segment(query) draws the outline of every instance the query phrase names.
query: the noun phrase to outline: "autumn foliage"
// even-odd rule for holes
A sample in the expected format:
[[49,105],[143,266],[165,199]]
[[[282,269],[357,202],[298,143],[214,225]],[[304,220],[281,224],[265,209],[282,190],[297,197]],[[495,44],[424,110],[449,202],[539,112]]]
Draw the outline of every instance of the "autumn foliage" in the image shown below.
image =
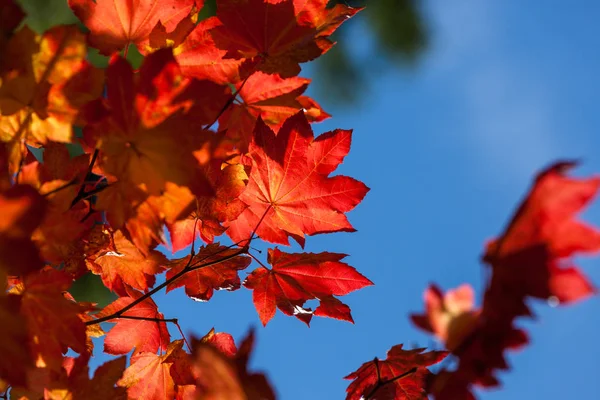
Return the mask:
[[[250,246],[257,240],[284,246],[292,239],[303,248],[308,235],[355,231],[346,214],[360,203],[369,190],[360,180],[334,173],[350,151],[352,131],[340,129],[316,135],[311,124],[330,117],[314,99],[303,95],[311,80],[299,77],[301,65],[326,53],[334,44],[329,37],[340,25],[361,10],[342,5],[327,8],[328,0],[217,0],[217,15],[199,21],[203,0],[68,0],[69,6],[85,26],[57,26],[39,35],[20,23],[25,15],[13,0],[0,0],[0,281],[5,289],[0,294],[0,392],[15,399],[275,399],[274,389],[264,374],[247,369],[256,331],[236,345],[232,336],[212,330],[202,337],[172,337],[166,325],[179,323],[162,314],[151,296],[161,290],[183,290],[192,299],[209,301],[215,290],[249,288],[260,320],[265,325],[280,311],[309,325],[314,316],[353,322],[350,307],[338,298],[373,283],[345,261],[345,253],[290,253],[275,246],[264,257]],[[445,349],[405,349],[401,343],[390,348],[386,360],[372,359],[348,375],[347,399],[414,400],[432,396],[437,399],[473,399],[473,389],[499,386],[497,371],[508,369],[505,353],[528,345],[528,333],[517,325],[520,318],[532,318],[528,299],[550,299],[564,306],[596,294],[596,289],[571,261],[574,256],[600,250],[600,232],[575,218],[598,192],[600,178],[575,179],[567,176],[575,162],[559,162],[541,172],[504,231],[486,244],[482,260],[490,275],[479,306],[469,284],[446,292],[434,284],[425,290],[425,312],[410,316],[415,325],[437,337]],[[118,299],[101,309],[95,304],[76,301],[69,292],[72,282],[91,271]],[[89,357],[100,351],[117,356],[90,374]],[[87,59],[89,47],[111,58],[106,68],[94,67]],[[169,259],[156,248],[160,245],[191,252],[185,258]],[[145,58],[137,70],[126,58],[133,45]],[[104,336],[104,349],[94,349],[92,338]],[[305,304],[316,299],[318,306],[313,310]],[[157,275],[164,273],[166,279],[157,285]]]

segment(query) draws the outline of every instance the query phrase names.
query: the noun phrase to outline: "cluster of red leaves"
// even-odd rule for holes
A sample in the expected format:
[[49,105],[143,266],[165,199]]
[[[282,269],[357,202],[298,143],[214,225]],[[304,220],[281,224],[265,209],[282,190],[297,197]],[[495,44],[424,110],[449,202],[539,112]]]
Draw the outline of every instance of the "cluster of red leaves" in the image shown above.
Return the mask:
[[[314,315],[353,322],[349,307],[337,298],[373,283],[341,260],[347,255],[335,253],[289,253],[269,248],[266,264],[250,253],[252,239],[288,246],[290,236],[304,248],[307,235],[355,231],[346,216],[369,191],[363,183],[347,176],[331,176],[350,150],[351,130],[335,130],[315,137],[310,124],[330,117],[313,99],[303,95],[311,80],[298,77],[301,64],[319,57],[334,45],[328,37],[359,10],[341,4],[327,9],[328,0],[217,0],[217,15],[198,22],[202,0],[68,0],[70,7],[88,29],[84,34],[77,26],[58,26],[38,35],[26,26],[17,29],[25,15],[13,0],[0,0],[0,285],[0,390],[17,399],[275,399],[274,392],[264,375],[247,370],[253,343],[252,332],[237,349],[231,335],[211,331],[201,339],[172,339],[167,324],[178,320],[165,318],[151,296],[166,287],[167,292],[183,286],[189,298],[207,301],[218,289],[237,290],[243,286],[253,291],[253,301],[264,326],[274,317],[277,309],[308,324]],[[563,176],[571,164],[563,162],[543,172],[502,236],[488,245],[484,260],[493,270],[480,309],[474,309],[474,292],[466,285],[445,295],[434,285],[426,291],[426,314],[412,316],[417,326],[436,335],[449,351],[404,350],[400,344],[391,348],[386,360],[373,359],[349,375],[348,399],[422,399],[429,393],[440,399],[472,398],[471,386],[497,386],[496,371],[508,368],[503,353],[527,343],[526,332],[514,326],[515,318],[530,315],[527,298],[553,298],[561,304],[576,301],[595,293],[591,283],[567,261],[577,252],[599,250],[600,233],[572,218],[596,194],[600,179],[577,180]],[[68,292],[74,280],[91,271],[119,298],[104,308],[75,300]],[[100,366],[90,379],[89,362],[94,350],[91,338],[103,336],[105,353],[121,356]],[[169,231],[173,251],[191,246],[191,255],[170,261],[156,247],[167,243],[164,232]],[[88,45],[111,57],[107,69],[94,68],[87,60]],[[450,354],[457,359],[456,369],[432,373],[427,369]],[[146,57],[138,71],[125,58],[132,44]],[[255,260],[259,264],[242,283],[239,274]],[[228,247],[213,241],[225,234],[235,243]],[[315,311],[304,306],[311,299],[320,302]],[[194,244],[198,237],[207,243],[196,252]],[[166,280],[156,286],[156,275],[165,272]],[[106,334],[100,323],[114,323]],[[79,356],[65,356],[70,349]]]
[[[520,349],[528,343],[527,333],[514,325],[518,317],[534,317],[527,303],[529,299],[544,299],[564,306],[596,294],[596,289],[570,260],[576,254],[600,251],[600,232],[574,218],[592,200],[600,187],[600,177],[581,179],[568,177],[564,174],[576,164],[572,162],[562,162],[553,165],[538,175],[532,188],[500,237],[488,243],[482,260],[491,270],[491,276],[485,290],[481,307],[475,308],[474,290],[466,284],[444,293],[434,284],[425,291],[425,314],[411,316],[413,324],[437,337],[456,361],[454,369],[445,368],[423,379],[416,376],[419,369],[414,370],[414,375],[403,375],[411,368],[431,365],[432,354],[427,361],[420,359],[396,346],[389,351],[387,363],[405,361],[400,367],[386,369],[387,364],[366,364],[347,378],[356,380],[350,385],[348,399],[357,399],[362,395],[369,399],[420,399],[426,391],[410,393],[404,385],[411,385],[413,379],[420,379],[428,393],[441,400],[474,399],[473,387],[494,387],[500,385],[496,375],[498,371],[509,369],[505,356],[506,351]],[[399,392],[402,387],[401,394],[387,394],[394,390]],[[395,378],[394,384],[387,384]]]
[[[334,45],[327,37],[359,10],[340,5],[327,9],[328,0],[217,0],[217,15],[199,22],[202,0],[67,0],[72,10],[90,32],[84,33],[76,26],[58,26],[40,35],[25,26],[17,29],[25,15],[13,0],[0,0],[0,285],[0,393],[9,389],[11,398],[44,399],[275,399],[265,376],[248,371],[247,364],[254,340],[251,334],[237,350],[231,335],[211,332],[202,339],[172,340],[167,324],[178,320],[165,318],[150,296],[166,287],[167,292],[182,286],[190,298],[209,300],[216,289],[253,289],[256,308],[264,325],[273,317],[277,308],[308,323],[313,315],[352,321],[349,307],[336,298],[373,283],[341,260],[346,255],[331,253],[289,253],[269,248],[268,268],[254,256],[259,265],[242,284],[238,273],[251,265],[250,242],[255,239],[287,245],[290,236],[304,247],[306,235],[354,230],[345,215],[363,199],[369,189],[362,183],[346,176],[330,176],[350,150],[351,130],[337,130],[315,137],[310,124],[330,117],[313,99],[303,95],[311,80],[298,77],[300,64],[317,58]],[[74,280],[91,271],[119,298],[104,308],[75,300],[68,292]],[[103,365],[89,378],[88,363],[93,352],[92,338],[104,336],[104,353],[119,356],[132,353],[128,364],[123,356]],[[191,246],[191,256],[169,261],[156,247],[167,244],[165,232],[169,232],[173,251]],[[111,58],[106,69],[96,68],[87,61],[88,46]],[[126,59],[131,44],[146,56],[138,71]],[[228,247],[212,241],[225,233],[235,243]],[[316,311],[303,307],[306,300],[319,299]],[[194,244],[198,237],[207,243],[197,253]],[[156,275],[165,272],[166,281],[156,286]],[[68,349],[79,355],[67,358]]]

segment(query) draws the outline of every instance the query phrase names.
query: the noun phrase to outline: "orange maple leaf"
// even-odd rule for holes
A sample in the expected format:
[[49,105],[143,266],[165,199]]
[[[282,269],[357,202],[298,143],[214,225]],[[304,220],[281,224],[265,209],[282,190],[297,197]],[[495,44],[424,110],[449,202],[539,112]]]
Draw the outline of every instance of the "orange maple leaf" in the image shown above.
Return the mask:
[[163,254],[157,251],[153,250],[146,256],[130,241],[125,237],[121,231],[117,231],[113,233],[113,243],[111,243],[102,251],[97,251],[97,257],[89,264],[93,273],[100,275],[106,287],[118,294],[122,296],[127,296],[127,287],[131,287],[135,289],[143,291],[153,286],[155,282],[155,275],[163,271],[166,260]]
[[69,5],[75,14],[91,32],[89,41],[92,46],[100,50],[101,54],[108,55],[121,50],[130,44],[134,44],[141,49],[145,48],[151,32],[159,22],[165,25],[168,30],[172,29],[189,14],[193,7],[202,8],[203,0],[139,0],[134,2],[128,1],[98,0],[68,0]]
[[160,356],[152,352],[142,352],[131,357],[131,364],[125,371],[122,378],[116,384],[127,389],[129,398],[136,399],[161,400],[162,399],[174,399],[176,392],[176,386],[171,373],[172,366],[177,363],[179,359],[185,359],[185,354],[182,348],[183,344],[183,340],[176,340],[168,345],[166,352]]

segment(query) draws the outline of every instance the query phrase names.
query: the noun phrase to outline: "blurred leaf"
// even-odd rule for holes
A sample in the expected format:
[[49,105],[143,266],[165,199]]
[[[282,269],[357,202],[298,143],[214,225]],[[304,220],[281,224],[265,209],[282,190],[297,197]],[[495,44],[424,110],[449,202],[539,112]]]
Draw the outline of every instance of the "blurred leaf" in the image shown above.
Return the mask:
[[17,0],[27,15],[24,23],[37,32],[41,33],[53,26],[63,24],[71,24],[79,22],[72,12],[68,5],[66,0]]
[[100,277],[89,272],[78,279],[74,282],[69,291],[70,294],[78,301],[97,303],[98,307],[102,308],[117,299],[116,295],[105,287]]
[[[331,0],[329,5],[344,4],[354,7],[366,7],[353,22],[343,25],[333,36],[339,42],[326,54],[317,60],[315,65],[320,95],[338,103],[349,105],[363,98],[371,79],[379,77],[379,71],[386,66],[386,61],[406,65],[414,64],[427,46],[427,32],[424,20],[416,0],[379,0],[375,1],[359,0]],[[351,53],[351,48],[343,43],[351,43],[349,36],[356,31],[359,18],[367,29],[373,44],[367,57],[358,57],[367,60],[369,64],[357,62],[357,57]]]

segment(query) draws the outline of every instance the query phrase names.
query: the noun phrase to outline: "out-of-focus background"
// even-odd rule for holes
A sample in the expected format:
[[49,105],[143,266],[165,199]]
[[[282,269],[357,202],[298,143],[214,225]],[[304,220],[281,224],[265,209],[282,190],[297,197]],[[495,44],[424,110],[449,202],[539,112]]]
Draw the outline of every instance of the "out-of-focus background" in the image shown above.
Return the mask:
[[[260,325],[248,290],[217,293],[209,303],[195,303],[180,290],[154,298],[167,318],[179,318],[185,332],[203,336],[213,326],[240,339],[252,325],[257,328],[257,344],[252,366],[267,372],[281,399],[342,399],[347,383],[340,378],[376,356],[382,358],[393,344],[439,348],[438,344],[411,326],[407,314],[423,310],[422,292],[432,280],[447,290],[465,282],[473,284],[480,298],[486,274],[479,260],[485,241],[499,233],[539,169],[558,159],[578,158],[582,165],[575,173],[582,176],[600,172],[600,77],[600,3],[590,0],[566,3],[558,0],[506,1],[478,0],[366,0],[346,3],[368,7],[336,32],[337,46],[316,62],[303,66],[303,76],[315,78],[309,92],[334,118],[313,126],[317,134],[336,128],[354,128],[353,148],[338,172],[364,181],[372,190],[349,218],[359,232],[316,236],[307,239],[306,251],[329,251],[351,254],[347,261],[376,283],[343,299],[352,307],[355,325],[328,319],[314,318],[310,329],[295,319],[278,314],[265,329]],[[541,399],[600,398],[599,360],[600,303],[597,297],[570,307],[552,307],[539,301],[534,307],[539,320],[522,322],[531,335],[531,345],[509,357],[513,371],[501,374],[502,390],[482,392],[480,399]],[[64,1],[20,0],[32,16],[27,22],[38,31],[55,24],[75,21]],[[595,283],[600,284],[600,259],[576,260]],[[600,226],[600,202],[583,214],[585,219]],[[95,284],[79,284],[79,295],[109,302],[107,297],[89,294]],[[98,365],[108,357],[99,354],[95,361]]]

